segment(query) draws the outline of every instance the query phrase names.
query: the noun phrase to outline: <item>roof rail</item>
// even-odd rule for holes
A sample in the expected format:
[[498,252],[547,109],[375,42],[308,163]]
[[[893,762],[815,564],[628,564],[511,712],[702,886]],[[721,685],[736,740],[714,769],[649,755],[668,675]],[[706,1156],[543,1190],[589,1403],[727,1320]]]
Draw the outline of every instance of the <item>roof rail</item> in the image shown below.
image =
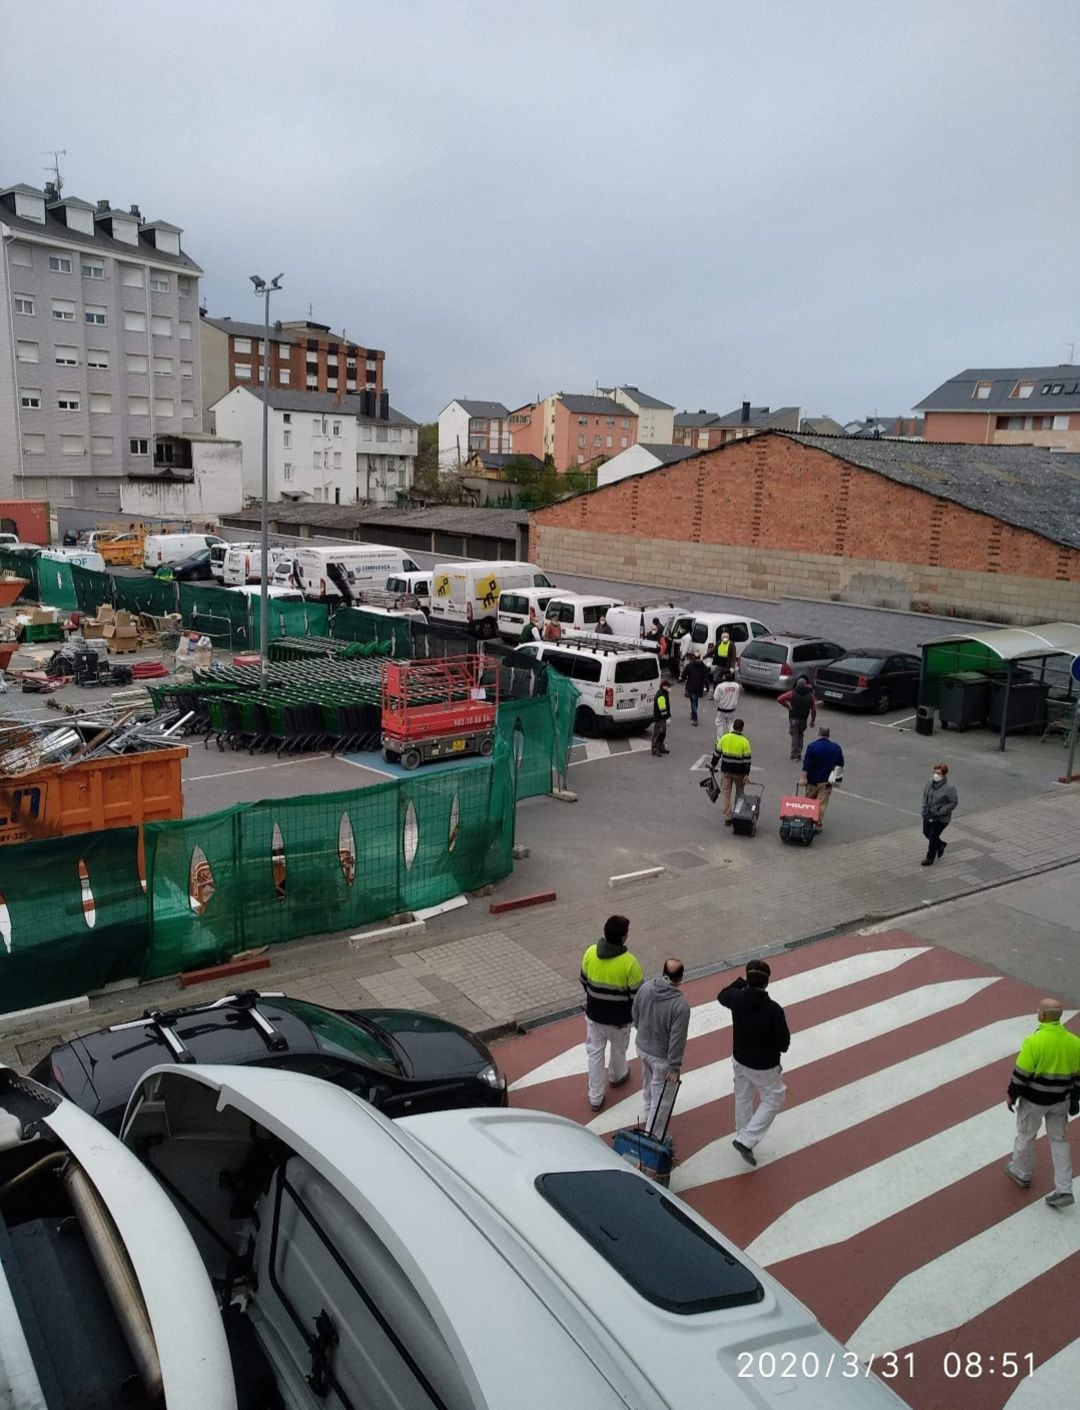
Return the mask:
[[611,654],[656,654],[658,648],[655,641],[637,641],[606,634],[592,634],[576,633],[574,635],[562,637],[552,641],[545,641],[544,645],[559,648],[585,647]]

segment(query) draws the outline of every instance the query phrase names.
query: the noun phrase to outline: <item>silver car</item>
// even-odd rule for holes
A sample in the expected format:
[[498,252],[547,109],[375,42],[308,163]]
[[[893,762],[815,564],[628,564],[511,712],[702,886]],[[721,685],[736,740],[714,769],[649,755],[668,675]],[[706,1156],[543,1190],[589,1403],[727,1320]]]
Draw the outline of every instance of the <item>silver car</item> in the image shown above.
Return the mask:
[[763,690],[782,692],[792,687],[801,674],[812,681],[816,669],[844,654],[845,648],[833,642],[814,637],[797,635],[765,635],[747,643],[739,650],[737,676],[742,685]]

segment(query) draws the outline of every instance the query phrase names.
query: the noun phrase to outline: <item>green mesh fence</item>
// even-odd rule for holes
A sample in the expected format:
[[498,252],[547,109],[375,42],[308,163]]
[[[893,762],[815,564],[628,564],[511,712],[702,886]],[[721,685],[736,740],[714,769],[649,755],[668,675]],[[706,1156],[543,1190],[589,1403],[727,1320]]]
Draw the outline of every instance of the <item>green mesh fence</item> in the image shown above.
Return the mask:
[[516,782],[516,797],[521,799],[544,795],[552,790],[553,748],[553,733],[550,704],[546,697],[531,698],[500,703],[497,720],[498,736],[508,748]]
[[338,607],[334,613],[330,627],[330,635],[336,639],[363,642],[379,641],[391,643],[391,656],[403,659],[427,655],[425,651],[414,648],[414,635],[413,624],[408,620],[398,620],[360,608]]
[[179,587],[179,610],[185,629],[199,632],[209,637],[214,645],[223,648],[239,650],[251,649],[252,641],[247,600],[245,594],[235,594],[217,587],[183,583]]
[[57,607],[66,611],[75,610],[78,605],[73,578],[73,565],[67,562],[39,557],[34,564],[37,583],[38,600],[44,605]]
[[144,612],[156,616],[164,616],[177,611],[177,584],[144,575],[133,577],[113,575],[114,607],[136,613]]
[[9,573],[27,580],[27,585],[19,594],[19,601],[38,601],[37,582],[35,571],[35,560],[23,554],[0,548],[0,573]]
[[246,948],[370,923],[397,912],[435,904],[507,875],[512,868],[513,784],[507,743],[499,739],[493,761],[383,784],[362,790],[245,805],[207,817],[145,826],[152,921],[144,977],[151,978],[221,961]]
[[[283,637],[325,637],[329,635],[329,611],[326,605],[320,604],[270,599],[268,603],[268,635],[270,642]],[[254,596],[250,601],[251,623],[251,639],[257,650],[260,644],[260,599]]]
[[128,828],[0,847],[0,894],[5,907],[0,909],[0,1011],[7,1012],[72,997],[141,973],[147,941],[147,901],[140,883],[137,858],[138,829]]
[[113,575],[76,565],[71,569],[77,609],[86,616],[93,616],[100,605],[108,605],[114,603]]

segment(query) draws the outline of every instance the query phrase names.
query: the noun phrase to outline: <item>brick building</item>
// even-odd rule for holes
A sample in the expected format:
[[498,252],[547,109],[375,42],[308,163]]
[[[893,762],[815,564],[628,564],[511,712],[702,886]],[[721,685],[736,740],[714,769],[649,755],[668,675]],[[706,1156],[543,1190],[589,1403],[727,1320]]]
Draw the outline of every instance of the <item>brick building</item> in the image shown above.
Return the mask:
[[1080,451],[1080,366],[1068,364],[1048,367],[968,369],[949,379],[915,407],[925,415],[924,438],[929,441],[1003,445],[1034,445],[1075,452]]
[[534,560],[550,572],[755,597],[800,596],[1021,623],[1060,619],[1080,622],[1080,478],[1072,457],[1033,447],[978,447],[765,432],[566,500],[533,513],[531,547]]
[[752,406],[749,401],[744,401],[740,408],[726,414],[713,413],[703,409],[695,413],[683,412],[675,415],[673,423],[673,443],[692,446],[701,450],[716,448],[734,440],[745,439],[766,430],[781,430],[798,431],[800,427],[800,407],[782,407],[772,412],[768,406]]
[[559,472],[590,465],[601,459],[612,457],[637,442],[638,414],[628,407],[608,397],[557,393],[537,402],[517,408],[510,414],[509,425],[513,454],[533,455],[542,460],[549,457]]

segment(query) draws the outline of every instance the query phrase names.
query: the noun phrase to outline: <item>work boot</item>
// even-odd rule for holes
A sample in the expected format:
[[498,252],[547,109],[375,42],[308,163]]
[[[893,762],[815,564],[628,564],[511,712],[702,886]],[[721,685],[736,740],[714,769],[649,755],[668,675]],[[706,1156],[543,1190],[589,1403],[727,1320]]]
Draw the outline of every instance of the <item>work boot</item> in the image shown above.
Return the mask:
[[1052,1208],[1064,1208],[1074,1205],[1074,1195],[1070,1192],[1055,1192],[1045,1197],[1045,1203]]
[[1030,1184],[1030,1179],[1024,1178],[1016,1172],[1010,1163],[1005,1165],[1004,1172],[1015,1184],[1024,1189],[1028,1188]]
[[757,1162],[752,1149],[736,1139],[732,1142],[733,1146],[743,1159],[750,1165],[756,1167]]

